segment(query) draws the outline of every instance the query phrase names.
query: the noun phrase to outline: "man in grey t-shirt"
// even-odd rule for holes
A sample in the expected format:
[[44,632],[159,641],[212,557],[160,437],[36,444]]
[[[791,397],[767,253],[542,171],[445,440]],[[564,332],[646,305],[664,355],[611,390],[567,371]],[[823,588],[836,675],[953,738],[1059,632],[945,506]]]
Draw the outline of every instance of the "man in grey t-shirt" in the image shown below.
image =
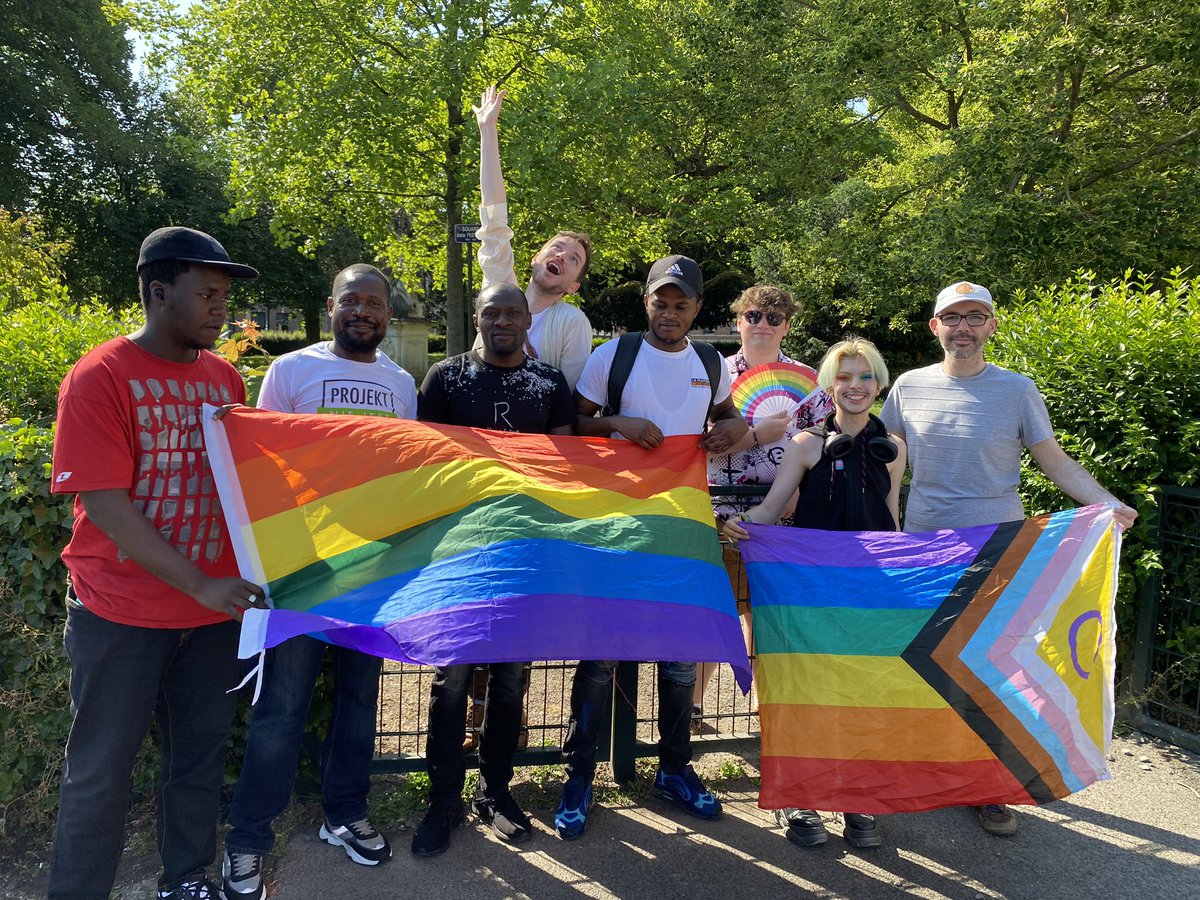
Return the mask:
[[[901,374],[890,391],[880,416],[889,430],[906,442],[912,476],[903,529],[909,533],[1022,520],[1025,512],[1017,492],[1022,448],[1026,448],[1053,483],[1081,504],[1114,503],[1117,522],[1126,529],[1132,526],[1138,512],[1121,503],[1061,448],[1054,434],[1043,399],[1031,378],[987,363],[982,349],[998,327],[992,297],[984,286],[959,281],[939,292],[929,327],[945,351],[942,363]],[[991,805],[976,808],[981,824],[990,834],[1014,834],[1018,822],[1006,806]]]

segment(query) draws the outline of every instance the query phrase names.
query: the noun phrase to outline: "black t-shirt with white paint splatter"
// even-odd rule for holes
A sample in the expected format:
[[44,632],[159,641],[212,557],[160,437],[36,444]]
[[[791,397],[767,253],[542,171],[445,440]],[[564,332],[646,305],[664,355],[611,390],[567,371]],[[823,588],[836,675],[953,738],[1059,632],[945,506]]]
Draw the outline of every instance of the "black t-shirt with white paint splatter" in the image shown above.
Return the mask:
[[480,428],[529,433],[547,433],[557,427],[574,424],[576,417],[574,404],[564,376],[559,370],[535,359],[526,358],[520,366],[509,368],[494,366],[485,362],[475,350],[437,363],[427,373],[418,395],[418,418],[423,421]]

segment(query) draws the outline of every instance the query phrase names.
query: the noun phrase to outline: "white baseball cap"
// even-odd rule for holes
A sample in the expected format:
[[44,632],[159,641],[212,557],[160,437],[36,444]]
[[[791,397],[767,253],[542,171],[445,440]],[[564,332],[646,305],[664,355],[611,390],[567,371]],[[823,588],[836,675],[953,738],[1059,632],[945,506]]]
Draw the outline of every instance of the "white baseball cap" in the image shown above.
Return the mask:
[[950,285],[942,290],[937,296],[933,315],[936,316],[946,308],[959,302],[972,301],[984,305],[994,315],[995,310],[991,292],[985,287],[964,280]]

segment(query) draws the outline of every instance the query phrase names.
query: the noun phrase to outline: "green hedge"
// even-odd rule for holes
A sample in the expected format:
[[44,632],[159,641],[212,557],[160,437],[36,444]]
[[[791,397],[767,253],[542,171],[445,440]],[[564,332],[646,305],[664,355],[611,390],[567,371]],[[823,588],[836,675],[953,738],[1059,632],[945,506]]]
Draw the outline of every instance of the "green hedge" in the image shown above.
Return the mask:
[[[996,363],[1032,377],[1042,392],[1062,446],[1116,496],[1139,510],[1139,520],[1124,539],[1118,597],[1119,648],[1122,660],[1127,663],[1136,626],[1136,604],[1145,580],[1161,564],[1151,542],[1157,512],[1154,484],[1195,487],[1200,481],[1200,365],[1197,354],[1200,349],[1200,281],[1185,279],[1177,272],[1160,281],[1128,274],[1121,280],[1100,284],[1085,272],[1064,285],[1017,294],[1013,304],[999,311],[999,326],[989,354]],[[1029,459],[1021,481],[1028,510],[1045,512],[1071,504]]]
[[115,313],[107,307],[97,304],[67,304],[55,306],[26,306],[6,314],[0,332],[0,418],[18,416],[25,420],[48,424],[54,416],[59,384],[76,360],[93,347],[120,334],[131,334],[141,325],[142,308],[134,306]]
[[0,427],[0,641],[0,821],[14,825],[29,821],[43,821],[54,805],[57,795],[57,780],[70,719],[67,682],[69,670],[61,638],[64,617],[65,569],[58,556],[70,533],[71,499],[50,494],[50,463],[53,429],[11,420]]
[[[304,331],[263,330],[259,334],[258,344],[272,357],[276,357],[280,355],[307,347],[311,342],[307,340]],[[332,340],[332,332],[322,332],[321,337],[322,341]]]

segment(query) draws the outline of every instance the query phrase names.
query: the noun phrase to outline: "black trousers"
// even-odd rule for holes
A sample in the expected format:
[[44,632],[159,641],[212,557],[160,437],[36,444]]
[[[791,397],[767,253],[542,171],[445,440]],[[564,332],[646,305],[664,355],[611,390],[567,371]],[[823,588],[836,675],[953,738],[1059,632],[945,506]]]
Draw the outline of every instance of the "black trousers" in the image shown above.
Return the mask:
[[[429,729],[426,747],[426,762],[431,781],[430,803],[449,802],[460,796],[465,782],[465,766],[463,752],[463,713],[475,666],[464,664],[436,669],[430,692]],[[513,762],[520,728],[525,662],[490,664],[486,707],[479,748],[480,794],[493,796],[507,791],[513,775]]]
[[69,610],[64,636],[71,663],[70,689],[74,718],[67,745],[48,891],[49,898],[107,900],[120,860],[134,762],[153,718],[158,722],[162,743],[157,836],[163,867],[162,885],[172,886],[215,861],[217,828],[227,743],[236,697],[226,693],[238,683],[245,667],[237,657],[239,625],[231,621],[186,630],[145,628],[112,622],[74,605]]

